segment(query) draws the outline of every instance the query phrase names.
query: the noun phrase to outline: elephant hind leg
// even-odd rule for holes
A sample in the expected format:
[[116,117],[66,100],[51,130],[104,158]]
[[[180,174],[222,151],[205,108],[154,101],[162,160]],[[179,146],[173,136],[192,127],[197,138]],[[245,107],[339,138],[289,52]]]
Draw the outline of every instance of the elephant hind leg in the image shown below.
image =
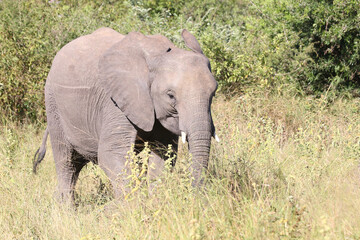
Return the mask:
[[69,143],[64,140],[60,140],[57,138],[51,138],[51,140],[56,169],[58,181],[58,185],[57,200],[62,203],[72,203],[74,199],[74,193],[75,185],[81,170],[86,164],[88,162],[82,156],[75,151]]

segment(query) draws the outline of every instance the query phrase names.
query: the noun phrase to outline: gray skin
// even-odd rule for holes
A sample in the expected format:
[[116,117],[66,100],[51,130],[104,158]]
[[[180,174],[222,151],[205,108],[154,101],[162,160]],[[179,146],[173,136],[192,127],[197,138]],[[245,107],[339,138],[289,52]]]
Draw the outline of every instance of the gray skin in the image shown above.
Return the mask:
[[143,150],[144,142],[148,142],[153,155],[150,159],[149,165],[153,166],[148,173],[150,178],[155,178],[161,173],[164,166],[165,150],[170,143],[176,153],[181,132],[185,132],[193,162],[191,168],[194,186],[201,185],[203,172],[208,164],[211,139],[215,132],[210,110],[211,102],[218,85],[211,72],[209,60],[204,55],[196,38],[186,30],[181,33],[185,43],[192,51],[188,51],[178,48],[165,37],[160,35],[146,36],[135,31],[124,36],[109,28],[100,28],[91,34],[75,39],[60,50],[55,57],[45,85],[45,101],[48,125],[34,167],[43,159],[45,152],[45,145],[48,133],[50,134],[58,181],[58,192],[61,201],[72,200],[76,181],[82,168],[90,161],[100,166],[111,180],[116,198],[122,198],[127,191],[127,175],[129,171],[125,158],[133,143],[137,152]]

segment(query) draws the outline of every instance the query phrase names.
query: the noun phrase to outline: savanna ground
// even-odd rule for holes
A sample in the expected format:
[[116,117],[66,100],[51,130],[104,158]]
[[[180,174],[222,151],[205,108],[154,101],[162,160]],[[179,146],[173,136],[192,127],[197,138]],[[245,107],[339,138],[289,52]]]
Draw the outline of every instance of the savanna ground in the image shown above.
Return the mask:
[[[89,165],[82,171],[76,190],[76,209],[57,204],[53,196],[56,190],[56,176],[50,145],[44,161],[40,166],[37,176],[32,173],[32,158],[41,141],[43,131],[30,124],[21,126],[11,123],[4,123],[1,130],[0,145],[0,206],[0,234],[3,239],[360,239],[360,216],[358,211],[360,204],[360,177],[359,173],[360,137],[359,99],[349,100],[342,97],[329,105],[326,96],[316,99],[309,97],[298,97],[287,94],[269,95],[263,92],[250,92],[228,101],[221,95],[217,96],[212,107],[220,143],[213,142],[205,190],[199,191],[192,188],[187,168],[189,163],[187,151],[181,144],[177,163],[173,172],[166,173],[158,182],[155,192],[149,196],[145,178],[140,171],[134,169],[132,193],[123,202],[113,202],[110,184],[105,175],[97,166]],[[141,155],[143,160],[149,157],[146,152]],[[129,158],[137,159],[129,152]]]

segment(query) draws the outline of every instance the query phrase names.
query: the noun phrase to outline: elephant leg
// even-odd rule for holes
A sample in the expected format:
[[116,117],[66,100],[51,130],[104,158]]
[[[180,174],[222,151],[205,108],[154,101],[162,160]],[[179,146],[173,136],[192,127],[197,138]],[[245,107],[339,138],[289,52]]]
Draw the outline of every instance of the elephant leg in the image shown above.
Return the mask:
[[[156,183],[156,181],[155,180],[159,178],[163,173],[165,169],[166,161],[167,161],[169,157],[171,158],[170,167],[173,167],[175,163],[176,159],[177,147],[177,142],[176,144],[177,137],[175,137],[171,139],[164,140],[161,142],[157,142],[155,145],[154,143],[150,145],[151,150],[151,156],[149,159],[148,177],[151,184],[150,185],[150,190],[152,191]],[[168,145],[171,144],[173,152],[168,152]],[[169,154],[170,156],[166,156]]]
[[149,186],[148,184],[150,194],[153,194],[156,188],[156,186],[158,182],[157,180],[163,175],[165,166],[165,160],[158,155],[154,152],[151,152],[151,157],[149,158],[148,167],[148,176]]
[[100,168],[102,168],[111,181],[116,199],[122,199],[127,194],[129,190],[128,185],[129,185],[129,181],[128,177],[131,172],[130,169],[130,164],[127,164],[126,159],[127,154],[131,147],[135,142],[136,135],[137,133],[133,126],[125,119],[121,125],[116,127],[111,127],[111,130],[106,130],[101,134],[99,142],[98,155],[98,161]]
[[163,173],[165,165],[165,159],[161,158],[160,156],[155,153],[157,152],[151,152],[151,157],[149,158],[148,169],[148,176],[150,181],[152,181],[159,177]]
[[73,148],[63,139],[55,137],[52,137],[51,140],[57,175],[58,181],[58,187],[57,198],[59,202],[68,203],[73,202],[74,198],[74,191],[76,182],[78,178],[80,172],[82,168],[86,165],[87,161],[77,154]]
[[126,160],[125,156],[126,156],[131,147],[131,144],[126,146],[120,147],[115,151],[114,149],[108,149],[105,147],[109,144],[104,144],[101,146],[99,146],[98,158],[100,168],[103,169],[106,174],[109,178],[113,187],[114,193],[116,199],[120,199],[124,197],[128,191],[128,187],[129,183],[128,177],[131,172],[128,164],[126,164]]

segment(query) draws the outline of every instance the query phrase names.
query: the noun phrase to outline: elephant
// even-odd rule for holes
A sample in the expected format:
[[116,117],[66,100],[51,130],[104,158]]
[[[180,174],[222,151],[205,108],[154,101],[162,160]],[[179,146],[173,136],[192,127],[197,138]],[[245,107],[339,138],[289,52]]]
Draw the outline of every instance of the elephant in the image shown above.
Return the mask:
[[211,71],[210,61],[204,54],[197,39],[185,28],[181,34],[185,44],[191,51],[176,47],[172,42],[162,35],[144,35],[138,32],[133,32],[123,35],[112,29],[103,27],[88,35],[82,36],[65,45],[55,56],[45,83],[45,103],[47,119],[47,125],[41,146],[35,154],[33,169],[35,173],[38,165],[44,157],[46,150],[46,143],[49,133],[54,158],[58,184],[58,195],[62,201],[74,200],[74,188],[81,170],[88,162],[97,163],[109,178],[114,191],[115,198],[123,198],[127,191],[129,168],[125,158],[132,145],[138,153],[143,149],[146,141],[150,147],[152,156],[149,160],[149,164],[148,177],[156,179],[162,172],[165,164],[165,149],[170,143],[176,154],[180,135],[183,142],[187,142],[192,158],[190,169],[193,179],[192,183],[195,187],[203,185],[203,172],[207,169],[212,136],[218,141],[211,114],[211,104],[218,85]]

